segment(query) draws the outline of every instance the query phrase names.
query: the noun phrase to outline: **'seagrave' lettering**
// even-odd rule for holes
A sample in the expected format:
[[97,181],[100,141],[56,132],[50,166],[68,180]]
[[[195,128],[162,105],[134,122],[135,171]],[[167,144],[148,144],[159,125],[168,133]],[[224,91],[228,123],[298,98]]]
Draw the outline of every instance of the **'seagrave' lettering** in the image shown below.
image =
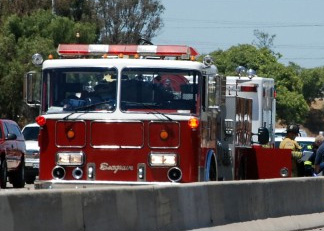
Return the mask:
[[107,171],[113,171],[115,175],[118,171],[133,171],[133,166],[116,165],[110,165],[107,163],[101,163],[100,166],[100,170]]

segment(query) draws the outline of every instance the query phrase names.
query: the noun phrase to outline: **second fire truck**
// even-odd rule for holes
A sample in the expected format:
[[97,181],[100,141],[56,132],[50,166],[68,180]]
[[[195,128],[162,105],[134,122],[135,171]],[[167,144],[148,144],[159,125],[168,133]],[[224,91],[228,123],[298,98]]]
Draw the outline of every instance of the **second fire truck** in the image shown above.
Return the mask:
[[[245,88],[239,87],[230,90],[236,93],[229,96],[225,77],[218,75],[217,70],[209,56],[205,56],[203,63],[195,61],[196,49],[186,46],[122,45],[105,45],[61,44],[58,48],[59,59],[49,59],[43,62],[41,56],[37,54],[33,57],[34,63],[41,66],[41,75],[30,71],[25,78],[25,101],[31,106],[39,105],[41,114],[35,119],[41,128],[39,136],[40,156],[39,180],[34,184],[38,188],[52,188],[72,184],[80,185],[119,184],[181,183],[207,181],[243,179],[252,179],[289,176],[291,168],[290,156],[286,153],[281,153],[281,160],[276,159],[278,150],[262,147],[269,143],[268,129],[263,126],[257,129],[257,134],[253,130],[253,98],[242,97],[238,92]],[[266,154],[268,164],[277,163],[270,168],[271,174],[262,174],[259,153]],[[258,136],[258,142],[251,139]],[[260,84],[259,89],[264,89]]]

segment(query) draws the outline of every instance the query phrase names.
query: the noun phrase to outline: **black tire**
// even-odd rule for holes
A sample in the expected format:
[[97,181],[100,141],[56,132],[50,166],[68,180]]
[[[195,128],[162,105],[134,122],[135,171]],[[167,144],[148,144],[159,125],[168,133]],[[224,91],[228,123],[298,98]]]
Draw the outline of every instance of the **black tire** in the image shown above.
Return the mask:
[[5,159],[1,160],[0,173],[0,187],[3,189],[5,189],[7,184],[7,164],[5,160],[3,160]]
[[217,163],[215,157],[213,156],[211,160],[209,174],[209,181],[216,181],[218,180],[217,171]]
[[25,182],[28,184],[34,184],[34,182],[36,179],[36,177],[34,176],[25,176]]
[[245,162],[245,158],[242,158],[240,162],[239,169],[239,180],[246,180],[246,169]]
[[12,184],[14,188],[23,188],[25,185],[25,167],[24,160],[22,160],[20,165],[17,170],[17,171],[14,172],[12,176]]

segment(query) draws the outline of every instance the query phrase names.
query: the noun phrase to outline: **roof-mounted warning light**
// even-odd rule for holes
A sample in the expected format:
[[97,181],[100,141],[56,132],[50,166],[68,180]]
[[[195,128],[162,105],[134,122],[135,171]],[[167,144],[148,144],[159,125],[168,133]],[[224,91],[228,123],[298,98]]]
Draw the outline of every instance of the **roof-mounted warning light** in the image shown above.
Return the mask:
[[92,44],[60,44],[56,52],[61,56],[71,56],[69,57],[78,56],[95,56],[99,55],[102,56],[111,55],[120,57],[123,56],[132,56],[136,58],[141,57],[155,56],[166,57],[175,57],[179,59],[193,60],[193,56],[200,55],[194,48],[188,46],[180,45],[114,45]]
[[252,84],[250,85],[244,85],[240,86],[241,93],[242,92],[257,92],[257,85]]

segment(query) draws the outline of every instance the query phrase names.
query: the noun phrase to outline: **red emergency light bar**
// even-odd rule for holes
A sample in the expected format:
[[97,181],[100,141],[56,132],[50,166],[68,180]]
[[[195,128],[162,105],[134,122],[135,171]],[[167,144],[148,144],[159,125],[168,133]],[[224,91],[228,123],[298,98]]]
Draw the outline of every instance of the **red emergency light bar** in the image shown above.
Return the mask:
[[180,45],[114,45],[92,44],[60,44],[57,49],[57,53],[62,56],[90,55],[121,55],[119,54],[128,55],[132,55],[149,56],[147,55],[156,56],[174,56],[172,57],[188,56],[188,60],[192,56],[197,56],[199,53],[193,48],[188,46]]

